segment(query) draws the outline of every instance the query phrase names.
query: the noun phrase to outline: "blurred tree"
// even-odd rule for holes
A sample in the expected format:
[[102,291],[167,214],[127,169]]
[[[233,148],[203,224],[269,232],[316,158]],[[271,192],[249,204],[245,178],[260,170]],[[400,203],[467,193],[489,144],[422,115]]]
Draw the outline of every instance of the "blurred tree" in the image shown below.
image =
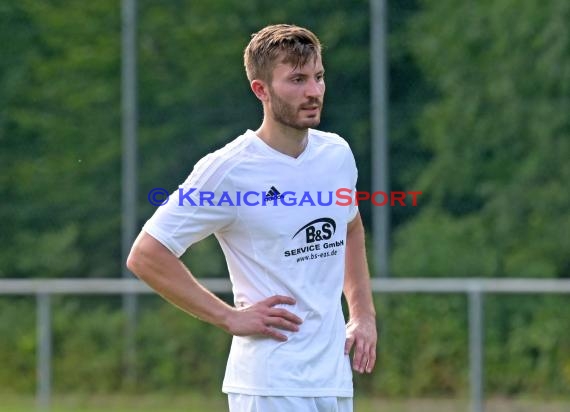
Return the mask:
[[[569,39],[570,4],[564,0],[542,2],[506,0],[460,3],[453,1],[404,0],[389,3],[390,63],[390,173],[393,190],[423,190],[419,208],[395,208],[391,211],[394,239],[393,273],[402,276],[567,276],[570,270],[569,145],[570,48]],[[122,263],[120,253],[120,7],[117,1],[81,2],[14,0],[0,3],[0,197],[0,277],[119,276]],[[328,0],[276,2],[265,0],[201,2],[139,0],[139,69],[140,143],[139,222],[141,226],[154,210],[145,196],[152,187],[174,189],[187,176],[196,160],[261,122],[261,106],[249,90],[241,56],[251,33],[270,23],[289,22],[314,29],[324,43],[328,87],[322,129],[338,132],[350,142],[360,167],[359,189],[370,189],[369,108],[369,2]],[[384,306],[392,326],[381,346],[385,373],[374,376],[369,391],[396,394],[460,393],[467,379],[461,361],[465,356],[464,303],[459,299],[399,298]],[[570,367],[565,320],[561,300],[514,298],[507,306],[488,299],[489,382],[505,392],[569,387]],[[190,371],[199,366],[203,378],[211,368],[198,365],[188,342],[224,345],[217,330],[196,322],[188,330],[185,317],[170,307],[163,312],[150,309],[142,323],[141,340],[151,342],[149,354],[141,352],[141,370],[152,374],[149,385],[182,387],[198,383]],[[65,387],[83,387],[75,377],[90,375],[93,362],[78,371],[81,347],[97,352],[100,375],[88,385],[107,391],[117,379],[118,346],[108,345],[123,322],[109,310],[90,310],[79,331],[69,319],[93,304],[72,300],[55,323],[62,362],[56,371]],[[3,387],[33,388],[33,331],[33,305],[3,303],[4,328],[19,324],[0,349],[0,358],[12,365],[5,370],[26,370],[26,377],[15,381],[10,374],[0,374]],[[213,238],[194,246],[185,258],[197,275],[225,275],[225,263]],[[191,369],[179,370],[175,359],[162,362],[153,347],[167,339],[164,355],[180,355]],[[366,223],[370,222],[370,204],[361,207]]]
[[[116,2],[107,0],[80,6],[52,0],[39,3],[25,0],[4,3],[0,9],[3,37],[12,40],[3,46],[1,69],[1,108],[0,137],[2,141],[1,163],[7,172],[2,174],[1,196],[11,200],[1,205],[2,233],[0,241],[0,277],[47,276],[117,276],[122,264],[120,260],[120,9]],[[237,2],[228,0],[212,3],[182,1],[159,3],[144,0],[139,3],[139,58],[140,152],[139,219],[141,226],[154,210],[145,196],[152,187],[164,187],[172,191],[190,172],[193,164],[206,153],[220,147],[248,128],[256,128],[262,119],[261,106],[249,89],[243,68],[242,54],[251,34],[268,23],[287,22],[306,26],[318,33],[324,43],[329,89],[322,129],[338,131],[350,141],[361,166],[361,187],[369,187],[368,130],[368,1],[360,0],[347,5],[334,1],[307,2],[296,0],[277,8],[272,2],[256,0]],[[201,247],[196,273],[209,275],[225,273],[225,266],[215,243],[211,241]]]
[[[275,7],[272,2],[256,0],[238,2],[226,0],[210,4],[202,2],[177,2],[161,3],[142,1],[140,7],[141,35],[141,192],[146,193],[153,187],[164,187],[171,191],[189,174],[194,163],[205,154],[220,147],[248,129],[256,129],[262,120],[261,105],[250,90],[243,66],[243,51],[253,33],[270,23],[285,22],[309,27],[319,35],[325,47],[324,60],[327,71],[327,93],[324,116],[321,128],[338,132],[348,139],[361,163],[361,185],[369,186],[368,100],[368,1],[353,1],[349,7],[334,1],[318,1],[309,3],[299,0],[291,1],[281,7]],[[193,248],[185,258],[197,274],[218,275],[227,272],[221,254],[214,241]],[[153,208],[146,202],[142,202],[141,222],[152,214]],[[195,249],[199,248],[200,259],[193,259]]]
[[422,2],[422,9],[408,24],[408,43],[421,70],[437,93],[437,97],[426,105],[416,126],[424,145],[433,156],[416,182],[415,190],[423,190],[429,202],[419,216],[397,232],[394,259],[395,270],[402,275],[427,276],[520,276],[553,277],[568,276],[570,272],[570,199],[567,189],[570,173],[569,109],[570,81],[569,2],[562,0],[546,2],[505,0],[493,2],[471,2],[459,4],[450,0]]
[[117,258],[119,254],[119,158],[120,152],[119,125],[119,11],[115,2],[109,0],[80,5],[57,1],[36,2],[26,0],[19,2],[6,2],[2,4],[3,37],[10,42],[3,42],[8,54],[2,60],[2,121],[0,125],[2,144],[1,165],[8,173],[2,173],[1,197],[10,201],[3,202],[0,211],[3,226],[0,251],[0,276],[16,277],[21,276],[111,276],[117,273]]

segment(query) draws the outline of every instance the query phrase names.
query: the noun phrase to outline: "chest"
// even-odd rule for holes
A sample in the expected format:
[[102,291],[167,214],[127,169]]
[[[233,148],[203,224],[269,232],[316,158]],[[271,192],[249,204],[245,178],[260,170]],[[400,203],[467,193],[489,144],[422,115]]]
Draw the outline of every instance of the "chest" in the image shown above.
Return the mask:
[[311,167],[297,168],[274,165],[274,167],[253,167],[245,173],[240,173],[239,179],[233,176],[233,185],[241,197],[241,203],[238,207],[237,218],[232,229],[237,233],[248,233],[248,238],[257,243],[263,243],[267,249],[275,248],[286,250],[294,250],[314,246],[320,248],[327,242],[334,242],[344,238],[350,209],[344,202],[338,202],[337,191],[342,188],[352,188],[354,176],[341,165],[330,165],[326,168],[320,167]]

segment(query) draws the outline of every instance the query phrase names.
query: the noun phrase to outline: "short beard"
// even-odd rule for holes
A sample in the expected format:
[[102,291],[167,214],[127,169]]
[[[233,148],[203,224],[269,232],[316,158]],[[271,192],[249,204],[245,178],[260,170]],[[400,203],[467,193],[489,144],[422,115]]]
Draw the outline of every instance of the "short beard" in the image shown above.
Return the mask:
[[298,130],[303,131],[309,128],[318,126],[320,122],[320,116],[303,122],[297,121],[298,110],[277,95],[272,88],[269,88],[269,93],[271,97],[272,115],[275,121],[284,125]]

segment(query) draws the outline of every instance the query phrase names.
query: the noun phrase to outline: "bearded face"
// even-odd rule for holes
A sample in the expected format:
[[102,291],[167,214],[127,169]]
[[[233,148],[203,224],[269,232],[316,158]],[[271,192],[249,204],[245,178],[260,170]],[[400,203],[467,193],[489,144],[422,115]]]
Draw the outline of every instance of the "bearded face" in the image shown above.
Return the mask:
[[320,123],[321,113],[325,89],[324,76],[324,71],[320,57],[297,68],[285,63],[279,63],[274,69],[271,83],[268,88],[269,99],[268,106],[269,114],[273,120],[286,126],[299,130],[315,127]]

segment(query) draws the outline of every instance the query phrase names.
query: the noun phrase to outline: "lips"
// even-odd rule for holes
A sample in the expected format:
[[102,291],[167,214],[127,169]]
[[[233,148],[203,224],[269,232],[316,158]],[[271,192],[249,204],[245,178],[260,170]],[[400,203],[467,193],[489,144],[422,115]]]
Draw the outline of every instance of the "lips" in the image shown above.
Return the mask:
[[317,99],[310,99],[304,104],[300,105],[300,109],[302,110],[313,111],[321,109],[322,105],[322,103]]

